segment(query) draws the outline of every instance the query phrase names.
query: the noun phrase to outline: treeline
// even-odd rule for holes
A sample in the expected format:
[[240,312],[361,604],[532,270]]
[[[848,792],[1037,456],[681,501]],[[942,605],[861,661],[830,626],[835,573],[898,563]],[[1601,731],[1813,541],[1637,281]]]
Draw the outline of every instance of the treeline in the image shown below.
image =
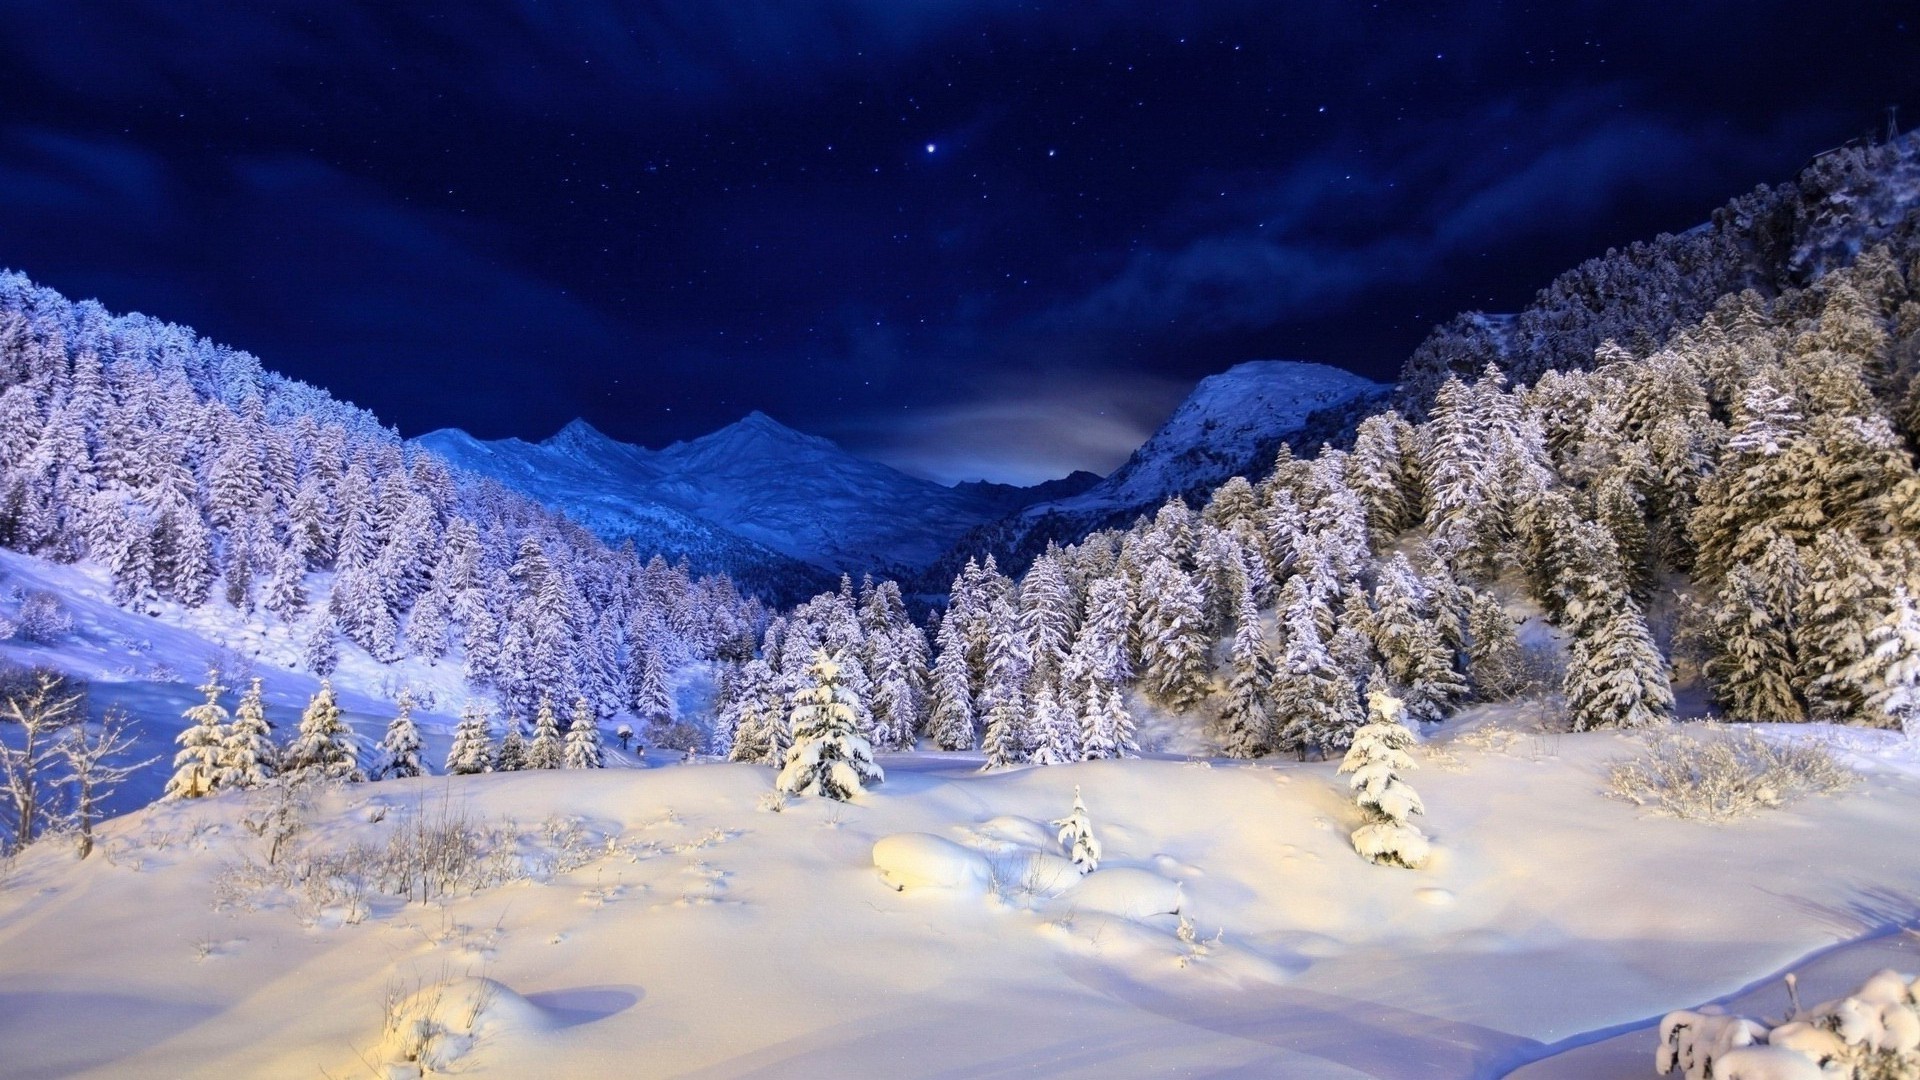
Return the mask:
[[[965,566],[934,629],[931,664],[888,583],[820,597],[773,624],[759,654],[726,680],[718,747],[743,760],[776,760],[800,674],[818,647],[835,654],[856,689],[879,680],[863,723],[876,748],[910,745],[909,732],[944,750],[984,749],[989,765],[1074,760],[1128,753],[1133,733],[1121,693],[1134,692],[1170,711],[1206,716],[1228,754],[1336,752],[1350,743],[1368,686],[1391,690],[1414,719],[1439,720],[1464,702],[1503,698],[1555,671],[1573,729],[1646,725],[1672,715],[1674,659],[1735,719],[1894,725],[1920,723],[1920,484],[1913,457],[1920,440],[1920,262],[1880,246],[1807,288],[1770,298],[1742,290],[1649,353],[1604,341],[1585,370],[1547,372],[1530,387],[1511,386],[1498,367],[1443,383],[1423,423],[1386,411],[1360,423],[1351,450],[1324,449],[1310,460],[1283,453],[1262,481],[1228,480],[1195,512],[1177,498],[1131,527],[1046,550],[1017,582],[988,561]],[[1566,658],[1550,664],[1522,649],[1502,598],[1531,600],[1565,634]]]
[[691,662],[749,655],[768,613],[723,575],[695,578],[685,566],[645,559],[629,545],[611,550],[582,528],[495,484],[455,478],[438,457],[408,446],[368,414],[307,385],[264,371],[256,359],[142,315],[114,316],[92,301],[74,303],[15,274],[0,275],[0,544],[59,561],[92,560],[107,568],[115,601],[130,608],[223,606],[292,628],[311,672],[332,673],[347,642],[384,664],[407,658],[460,665],[476,695],[497,697],[508,713],[529,718],[542,702],[586,701],[600,719],[628,711],[666,736],[675,724],[671,702],[657,692],[674,669]]

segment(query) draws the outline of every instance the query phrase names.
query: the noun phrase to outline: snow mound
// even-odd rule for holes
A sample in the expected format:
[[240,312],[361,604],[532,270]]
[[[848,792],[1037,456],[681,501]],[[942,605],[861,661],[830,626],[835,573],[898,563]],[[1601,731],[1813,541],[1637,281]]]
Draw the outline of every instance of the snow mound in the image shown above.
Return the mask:
[[478,1044],[507,1034],[524,1035],[544,1032],[555,1026],[543,1010],[493,978],[455,977],[428,985],[390,1005],[378,1060],[387,1064],[387,1076],[396,1079],[446,1071],[471,1055]]
[[1106,914],[1132,920],[1147,919],[1163,915],[1176,915],[1181,912],[1184,901],[1182,885],[1143,869],[1128,867],[1109,867],[1085,875],[1076,886],[1062,895],[1057,902],[1076,911]]
[[871,857],[884,883],[897,891],[926,888],[948,889],[983,894],[994,876],[992,865],[984,855],[951,841],[927,833],[905,833],[884,837],[874,844]]

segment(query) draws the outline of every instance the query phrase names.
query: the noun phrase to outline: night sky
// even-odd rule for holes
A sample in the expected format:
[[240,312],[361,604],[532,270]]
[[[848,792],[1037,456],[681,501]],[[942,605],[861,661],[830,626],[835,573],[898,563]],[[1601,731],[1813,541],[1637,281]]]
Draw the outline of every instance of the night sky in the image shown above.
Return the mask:
[[754,408],[926,476],[1026,480],[1118,464],[1200,377],[1247,358],[1312,358],[1387,380],[1432,325],[1461,309],[1515,310],[1557,272],[1612,245],[1687,227],[1754,183],[1785,180],[1816,151],[1885,127],[1889,104],[1920,122],[1920,7],[1897,4],[1615,2],[1418,4],[939,0],[744,0],[217,3],[147,0],[8,0],[0,6],[0,262],[70,294],[182,322],[377,412],[409,436],[440,426],[540,439],[577,414],[614,435],[653,446],[703,433]]

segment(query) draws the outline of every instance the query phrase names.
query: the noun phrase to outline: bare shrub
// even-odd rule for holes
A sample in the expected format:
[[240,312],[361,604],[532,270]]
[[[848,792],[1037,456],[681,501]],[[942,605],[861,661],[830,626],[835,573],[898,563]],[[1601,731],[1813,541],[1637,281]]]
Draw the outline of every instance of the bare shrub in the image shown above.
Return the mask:
[[1681,819],[1725,822],[1784,805],[1802,796],[1840,791],[1852,783],[1855,776],[1823,747],[1811,743],[1770,741],[1752,730],[1733,731],[1709,727],[1698,735],[1663,727],[1645,735],[1646,750],[1637,756],[1610,765],[1605,794]]
[[444,804],[434,811],[423,809],[393,830],[384,846],[371,852],[366,871],[377,891],[422,903],[451,893],[476,891],[525,877],[517,851],[517,834],[511,827],[490,827],[477,823],[463,810],[456,811]]

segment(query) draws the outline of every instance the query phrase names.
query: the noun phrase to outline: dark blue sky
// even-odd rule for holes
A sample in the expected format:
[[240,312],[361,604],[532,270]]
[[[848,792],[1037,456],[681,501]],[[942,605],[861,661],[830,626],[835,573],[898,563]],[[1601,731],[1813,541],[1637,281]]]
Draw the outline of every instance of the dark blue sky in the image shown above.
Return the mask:
[[1311,358],[1387,379],[1432,324],[1463,308],[1515,309],[1556,272],[1610,245],[1688,226],[1753,183],[1787,179],[1813,152],[1883,126],[1888,104],[1920,117],[1920,49],[1912,4],[1665,3],[1016,3],[1003,0],[748,0],[203,3],[151,0],[11,0],[0,6],[0,262],[76,295],[186,323],[374,410],[410,435],[443,425],[538,439],[578,414],[617,436],[654,445],[714,428],[754,408],[930,476],[1025,479],[1117,464],[1199,377],[1246,358]]

